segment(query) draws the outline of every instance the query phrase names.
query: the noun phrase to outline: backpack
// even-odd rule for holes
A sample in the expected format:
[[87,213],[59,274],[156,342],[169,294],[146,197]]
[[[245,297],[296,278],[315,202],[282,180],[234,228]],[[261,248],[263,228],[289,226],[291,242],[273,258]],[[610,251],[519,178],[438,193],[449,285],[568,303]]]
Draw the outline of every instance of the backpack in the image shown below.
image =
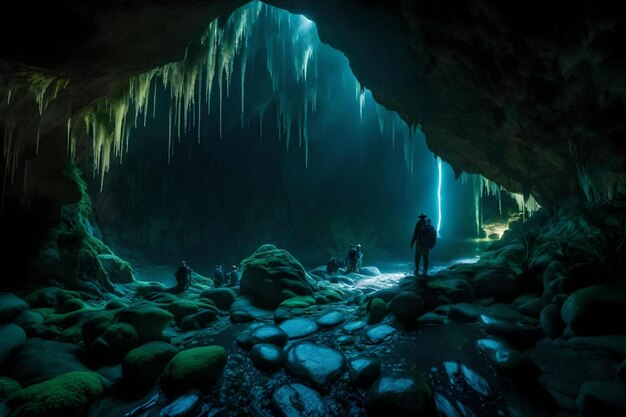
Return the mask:
[[420,242],[424,244],[427,248],[431,249],[435,246],[437,237],[437,233],[434,227],[430,224],[426,224],[421,228],[420,235]]

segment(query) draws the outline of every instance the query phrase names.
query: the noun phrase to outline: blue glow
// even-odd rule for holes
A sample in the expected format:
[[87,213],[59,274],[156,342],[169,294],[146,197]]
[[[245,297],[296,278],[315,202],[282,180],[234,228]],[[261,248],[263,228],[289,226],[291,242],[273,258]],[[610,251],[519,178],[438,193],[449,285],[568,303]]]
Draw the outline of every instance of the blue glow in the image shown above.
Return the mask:
[[441,199],[442,177],[442,162],[440,157],[437,157],[438,175],[438,189],[437,193],[438,201],[438,210],[437,233],[439,237],[442,216],[441,203]]
[[313,26],[313,22],[304,16],[305,15],[300,15],[300,28],[304,30],[307,30]]

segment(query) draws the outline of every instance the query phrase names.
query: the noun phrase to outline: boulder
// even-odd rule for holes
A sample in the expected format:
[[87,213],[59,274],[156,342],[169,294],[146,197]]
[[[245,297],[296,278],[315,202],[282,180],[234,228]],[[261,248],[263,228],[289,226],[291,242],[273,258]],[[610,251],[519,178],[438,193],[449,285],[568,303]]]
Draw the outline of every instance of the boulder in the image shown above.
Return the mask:
[[153,306],[149,304],[137,304],[119,311],[115,316],[116,321],[127,323],[133,326],[137,332],[139,344],[143,344],[152,341],[160,339],[164,329],[170,325],[174,317],[172,314],[164,310]]
[[291,374],[302,379],[315,386],[320,387],[326,387],[339,377],[345,368],[346,360],[342,353],[329,347],[320,345],[310,342],[304,341],[296,344],[291,347],[287,353],[287,368]]
[[576,404],[579,411],[579,415],[583,417],[602,416],[622,416],[626,415],[626,385],[621,381],[611,380],[609,381],[588,381],[583,384],[576,399]]
[[81,331],[84,345],[89,346],[109,328],[113,323],[114,317],[112,313],[104,314],[98,314],[98,313],[85,320],[81,326]]
[[379,298],[374,298],[369,301],[368,307],[369,316],[368,320],[369,324],[375,324],[381,322],[387,315],[389,311],[387,307],[386,303],[383,299]]
[[25,301],[32,307],[56,307],[68,300],[74,298],[80,298],[79,294],[73,291],[66,290],[56,287],[45,287],[37,290],[25,297]]
[[200,298],[204,298],[210,300],[221,310],[228,310],[233,303],[237,297],[236,293],[232,289],[228,288],[212,288],[205,290],[201,293]]
[[354,344],[356,340],[353,336],[345,335],[339,335],[335,340],[338,345],[342,346],[346,346]]
[[600,285],[584,288],[576,291],[568,297],[561,309],[561,317],[566,324],[576,335],[583,336],[614,334],[626,334],[626,293],[626,287],[622,285]]
[[169,394],[181,393],[190,389],[208,389],[218,380],[222,373],[227,359],[226,351],[221,346],[206,346],[188,349],[177,354],[172,359],[167,365],[161,378],[161,384],[165,392]]
[[122,362],[122,373],[125,378],[133,380],[146,381],[154,381],[159,377],[165,367],[169,362],[178,352],[177,348],[168,343],[159,341],[155,341],[147,343],[132,350],[126,354]]
[[0,376],[0,402],[7,400],[10,396],[22,389],[21,385],[16,381],[8,377]]
[[19,351],[14,354],[7,370],[7,375],[16,380],[23,386],[29,385],[53,378],[61,374],[73,371],[85,371],[89,369],[80,361],[79,355],[84,351],[80,347],[74,344],[36,338],[29,338]]
[[183,318],[187,316],[191,315],[199,311],[200,307],[198,304],[192,301],[179,299],[171,303],[167,306],[167,311],[173,315],[175,320],[177,324],[181,323]]
[[335,311],[331,311],[326,313],[325,313],[316,319],[316,322],[319,327],[323,329],[327,329],[335,327],[341,324],[345,321],[345,316],[341,312]]
[[267,244],[260,247],[250,256],[241,263],[242,273],[240,284],[241,295],[251,295],[258,299],[263,305],[274,308],[287,298],[282,291],[287,290],[296,295],[314,295],[314,288],[303,267],[290,253],[271,244]]
[[230,312],[231,320],[235,323],[247,323],[259,318],[269,317],[274,313],[270,310],[257,307],[256,301],[253,297],[245,296],[241,296],[230,306]]
[[486,355],[489,361],[501,372],[512,378],[514,381],[527,382],[536,381],[541,372],[535,363],[530,360],[527,356],[510,346],[504,342],[494,338],[487,338],[476,341],[477,345]]
[[29,305],[25,301],[11,293],[0,293],[0,323],[9,322],[21,312],[28,309]]
[[218,316],[215,310],[211,309],[201,309],[201,310],[193,314],[184,317],[180,324],[181,329],[186,331],[195,330],[199,330],[203,328],[217,320]]
[[421,377],[413,375],[402,375],[393,377],[383,377],[377,380],[368,390],[365,403],[365,407],[368,417],[386,417],[390,416],[399,417],[437,417],[437,412],[435,404],[433,391],[429,383]]
[[261,343],[253,346],[250,351],[250,357],[252,362],[257,368],[270,373],[276,372],[282,368],[286,358],[284,350],[273,344]]
[[393,298],[390,302],[389,309],[400,321],[407,323],[414,322],[418,316],[422,315],[426,310],[423,298],[414,292],[408,291],[402,291]]
[[11,323],[0,327],[0,365],[4,363],[9,357],[11,353],[21,347],[26,341],[26,335],[23,329],[16,325]]
[[94,372],[76,371],[63,374],[49,380],[29,386],[12,395],[7,403],[12,410],[11,417],[47,417],[64,416],[87,417],[92,404],[102,395],[103,388],[100,375]]
[[256,328],[249,334],[250,346],[262,343],[263,344],[272,344],[281,347],[285,346],[289,337],[287,333],[280,328],[272,325],[263,325]]
[[43,323],[45,318],[43,314],[37,311],[33,310],[24,310],[13,319],[13,323],[23,328],[27,328],[31,326],[35,326]]
[[494,335],[503,338],[516,346],[523,347],[529,347],[539,338],[540,330],[523,322],[519,322],[515,323],[488,315],[482,314],[480,317],[480,324],[487,334]]
[[541,312],[546,306],[549,303],[539,296],[526,302],[516,307],[517,311],[525,315],[533,317],[539,317]]
[[379,377],[381,369],[381,362],[376,358],[365,356],[359,356],[348,359],[348,371],[350,379],[354,386],[361,388],[369,388]]
[[365,331],[365,336],[367,341],[372,344],[377,344],[382,342],[388,338],[394,333],[396,332],[396,329],[388,325],[384,324],[379,325],[371,326]]
[[180,396],[171,403],[162,409],[158,417],[183,417],[191,415],[194,410],[200,402],[201,393],[195,390]]
[[368,325],[365,321],[358,320],[360,321],[352,321],[347,323],[342,326],[342,330],[343,332],[351,335],[362,329]]
[[428,312],[418,317],[417,322],[420,325],[428,326],[429,325],[440,325],[445,323],[446,319],[446,317],[439,314],[437,314],[433,312]]
[[306,308],[312,306],[316,304],[316,298],[311,296],[294,296],[289,298],[288,298],[280,303],[279,306],[281,308],[291,309]]
[[459,322],[474,322],[478,320],[480,316],[481,312],[480,308],[474,305],[466,303],[459,303],[450,307],[448,315],[450,319]]
[[359,274],[371,277],[381,275],[381,272],[377,267],[373,266],[365,266],[359,268]]
[[281,417],[326,417],[331,414],[324,400],[318,392],[306,386],[297,384],[289,384],[278,387],[272,394],[272,403]]
[[280,329],[286,333],[289,339],[300,338],[308,336],[314,333],[318,330],[318,325],[312,320],[305,318],[293,318],[283,322],[279,325]]
[[540,317],[540,321],[543,331],[545,335],[551,338],[557,338],[561,336],[565,328],[565,324],[561,317],[561,308],[556,304],[548,304],[541,310]]
[[454,361],[444,361],[444,367],[450,381],[451,385],[458,389],[463,390],[462,384],[466,384],[475,391],[483,396],[488,397],[492,395],[493,391],[484,377],[464,364]]

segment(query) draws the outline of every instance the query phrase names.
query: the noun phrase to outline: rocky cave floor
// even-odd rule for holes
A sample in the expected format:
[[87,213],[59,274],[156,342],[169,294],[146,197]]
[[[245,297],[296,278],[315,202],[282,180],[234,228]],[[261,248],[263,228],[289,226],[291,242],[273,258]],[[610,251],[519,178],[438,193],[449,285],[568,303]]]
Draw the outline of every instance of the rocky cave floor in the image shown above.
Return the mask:
[[[374,267],[364,267],[361,274],[327,275],[321,267],[306,273],[290,254],[273,256],[276,248],[268,244],[270,257],[259,256],[263,274],[283,273],[281,296],[277,307],[265,308],[270,287],[255,275],[257,285],[239,286],[213,288],[211,280],[195,274],[190,289],[177,295],[160,282],[137,282],[115,285],[116,294],[102,301],[87,294],[49,286],[29,293],[0,294],[0,358],[0,416],[88,415],[95,416],[323,416],[364,415],[523,416],[618,415],[626,409],[625,361],[626,336],[611,333],[580,337],[587,325],[611,328],[612,317],[597,316],[598,299],[604,312],[624,307],[624,287],[587,287],[568,296],[556,295],[551,301],[536,293],[525,293],[503,303],[491,297],[470,297],[478,288],[470,288],[476,265],[456,265],[427,278],[404,276],[393,286],[381,289],[375,285],[378,280],[390,279]],[[506,282],[493,278],[481,287],[479,294],[501,294]],[[304,287],[297,280],[305,280],[313,287],[308,295],[293,294]],[[248,263],[250,269],[260,265]]]

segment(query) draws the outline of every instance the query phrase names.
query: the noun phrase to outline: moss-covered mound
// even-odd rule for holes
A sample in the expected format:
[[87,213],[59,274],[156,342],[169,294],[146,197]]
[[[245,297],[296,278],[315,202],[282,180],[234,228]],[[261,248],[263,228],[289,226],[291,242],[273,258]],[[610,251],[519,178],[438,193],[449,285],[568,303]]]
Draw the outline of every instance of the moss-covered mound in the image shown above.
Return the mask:
[[170,325],[174,317],[171,313],[160,308],[155,307],[149,303],[141,303],[119,311],[116,315],[116,321],[127,323],[133,326],[137,332],[139,344],[141,344],[159,339],[164,329]]
[[[268,307],[276,307],[292,294],[299,295],[313,295],[314,288],[301,264],[287,251],[270,244],[266,244],[260,247],[250,256],[242,262],[242,274],[240,285],[241,295],[251,295]],[[282,292],[287,289],[290,292]]]
[[179,353],[171,360],[164,371],[161,381],[163,389],[169,394],[175,394],[183,392],[190,389],[197,388],[202,389],[211,387],[221,375],[227,360],[227,356],[225,350],[219,346],[209,346],[189,349]]
[[124,358],[122,364],[122,372],[124,377],[133,380],[147,380],[152,381],[157,379],[167,364],[177,353],[178,349],[170,344],[164,342],[157,341],[150,342],[130,351]]
[[9,397],[8,404],[12,411],[10,417],[50,417],[71,416],[75,417],[88,416],[90,407],[102,393],[101,375],[93,372],[76,371],[67,373],[41,383],[32,385],[17,392]]
[[0,401],[5,401],[9,397],[18,391],[22,388],[20,384],[16,381],[10,378],[1,376],[0,379]]

